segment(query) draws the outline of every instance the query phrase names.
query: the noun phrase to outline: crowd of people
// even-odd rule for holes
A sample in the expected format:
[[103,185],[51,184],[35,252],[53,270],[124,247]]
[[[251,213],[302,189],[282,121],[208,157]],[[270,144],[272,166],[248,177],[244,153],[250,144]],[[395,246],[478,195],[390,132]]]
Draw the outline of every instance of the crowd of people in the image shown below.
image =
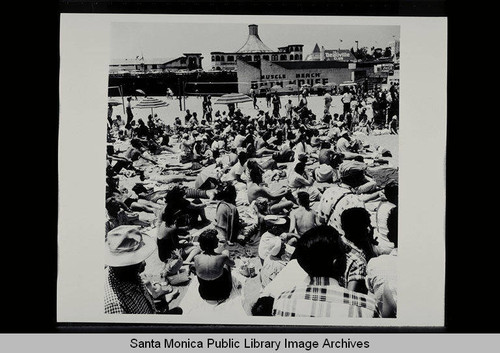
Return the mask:
[[[199,297],[208,303],[224,303],[234,289],[234,274],[242,271],[234,249],[255,249],[254,253],[247,251],[249,260],[254,259],[255,273],[261,284],[260,295],[252,304],[250,315],[261,316],[352,317],[397,317],[398,167],[391,164],[391,152],[383,148],[366,144],[357,136],[383,130],[397,135],[399,91],[395,84],[389,90],[366,92],[348,88],[342,94],[343,112],[330,114],[332,97],[326,93],[323,115],[316,115],[308,105],[309,91],[302,91],[296,106],[289,99],[282,108],[278,96],[271,96],[269,105],[260,108],[254,99],[255,115],[245,115],[235,106],[213,112],[211,97],[203,98],[201,118],[187,109],[183,122],[179,116],[171,127],[154,115],[135,121],[132,107],[128,105],[126,120],[119,115],[113,120],[108,113],[108,143],[106,177],[106,222],[105,227],[106,269],[105,313],[182,314],[185,308],[170,305],[179,293],[172,276],[178,276],[182,267],[188,266],[186,279],[195,278]],[[164,265],[159,274],[163,282],[152,282],[145,274],[146,263],[154,253]],[[370,117],[366,112],[369,106],[373,112]]]

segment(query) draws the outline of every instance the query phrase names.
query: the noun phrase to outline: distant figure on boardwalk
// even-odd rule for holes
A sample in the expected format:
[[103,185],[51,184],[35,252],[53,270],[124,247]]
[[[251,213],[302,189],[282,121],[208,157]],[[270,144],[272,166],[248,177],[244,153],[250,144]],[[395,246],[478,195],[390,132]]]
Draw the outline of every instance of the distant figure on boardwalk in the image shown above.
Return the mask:
[[134,116],[132,112],[132,108],[131,103],[132,97],[128,97],[127,100],[126,110],[127,118],[126,127],[127,129],[130,128],[130,124],[132,121]]

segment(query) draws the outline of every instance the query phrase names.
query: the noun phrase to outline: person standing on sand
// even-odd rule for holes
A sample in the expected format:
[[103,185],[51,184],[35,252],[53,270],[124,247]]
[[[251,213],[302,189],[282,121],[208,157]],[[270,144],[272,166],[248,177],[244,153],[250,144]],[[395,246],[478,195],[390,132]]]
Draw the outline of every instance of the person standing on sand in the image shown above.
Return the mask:
[[128,129],[130,128],[130,124],[132,121],[134,116],[132,111],[132,107],[131,103],[132,97],[127,97],[126,111],[127,117],[126,128]]
[[112,104],[109,104],[108,102],[108,113],[107,118],[109,125],[110,128],[112,128],[113,124],[112,118],[113,112],[113,108]]
[[271,102],[272,94],[269,88],[268,90],[267,88],[266,92],[265,97],[266,95],[266,105],[268,108],[271,107]]

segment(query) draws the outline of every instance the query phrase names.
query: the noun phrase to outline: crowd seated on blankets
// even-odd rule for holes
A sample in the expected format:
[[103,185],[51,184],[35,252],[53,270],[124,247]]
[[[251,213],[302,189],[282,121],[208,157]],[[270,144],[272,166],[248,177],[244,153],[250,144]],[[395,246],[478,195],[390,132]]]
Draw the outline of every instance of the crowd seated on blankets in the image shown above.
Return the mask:
[[[246,115],[236,108],[211,114],[210,100],[204,99],[204,111],[199,121],[195,112],[187,112],[184,123],[178,116],[172,128],[156,116],[126,122],[119,116],[109,121],[106,174],[105,226],[106,272],[105,313],[172,314],[196,317],[212,313],[233,318],[237,316],[371,318],[392,318],[397,316],[398,166],[393,161],[391,151],[367,142],[361,137],[380,134],[384,128],[397,135],[398,93],[395,87],[391,92],[376,91],[371,94],[357,90],[346,92],[358,105],[345,106],[342,114],[330,114],[332,98],[325,97],[324,116],[316,116],[308,106],[308,91],[300,92],[299,107],[294,107],[291,100],[282,110],[276,103],[268,112],[256,109],[254,116]],[[326,293],[321,299],[307,295],[311,290]],[[373,110],[373,117],[367,116],[367,109]],[[391,104],[383,104],[389,95]]]

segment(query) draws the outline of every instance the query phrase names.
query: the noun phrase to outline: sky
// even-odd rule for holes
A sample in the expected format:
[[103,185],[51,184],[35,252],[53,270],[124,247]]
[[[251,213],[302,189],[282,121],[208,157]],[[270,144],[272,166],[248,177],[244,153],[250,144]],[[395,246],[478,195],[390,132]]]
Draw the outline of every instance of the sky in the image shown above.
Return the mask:
[[116,22],[111,25],[110,42],[111,59],[135,58],[142,55],[146,58],[173,58],[181,56],[185,53],[201,53],[203,57],[202,65],[205,70],[210,69],[211,62],[210,51],[233,52],[241,48],[244,44],[248,36],[248,24],[257,24],[259,36],[264,43],[273,50],[291,44],[303,44],[304,57],[312,51],[316,43],[326,49],[345,49],[356,48],[356,40],[360,47],[380,47],[384,49],[394,38],[399,39],[400,26],[350,25],[323,25],[277,24],[261,23],[257,21],[234,23],[206,23],[200,21],[191,23],[153,22]]

